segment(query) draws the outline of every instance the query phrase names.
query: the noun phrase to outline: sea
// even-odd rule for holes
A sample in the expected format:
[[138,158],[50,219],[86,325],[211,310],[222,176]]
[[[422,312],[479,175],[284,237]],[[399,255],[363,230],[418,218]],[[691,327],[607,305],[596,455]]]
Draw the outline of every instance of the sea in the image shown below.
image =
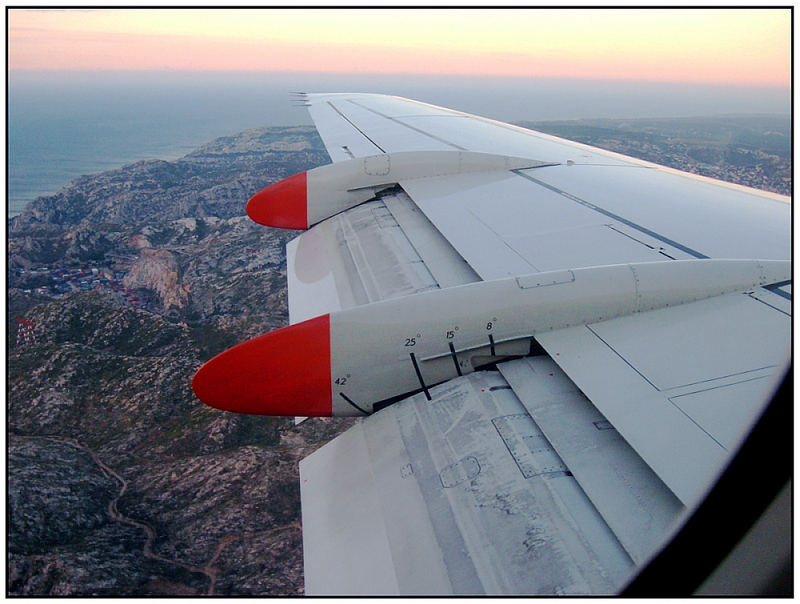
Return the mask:
[[177,159],[212,139],[252,128],[312,124],[307,111],[292,99],[292,92],[356,91],[396,94],[508,122],[610,117],[670,117],[754,113],[790,113],[790,89],[587,80],[372,74],[341,74],[230,72],[45,72],[9,71],[7,82],[7,217],[16,216],[36,197],[53,194],[77,177],[112,169],[146,158]]

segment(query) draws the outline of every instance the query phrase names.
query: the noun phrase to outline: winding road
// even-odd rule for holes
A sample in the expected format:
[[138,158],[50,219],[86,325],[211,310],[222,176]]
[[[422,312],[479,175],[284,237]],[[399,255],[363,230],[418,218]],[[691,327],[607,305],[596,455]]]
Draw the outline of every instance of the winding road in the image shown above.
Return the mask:
[[215,596],[216,585],[219,569],[215,566],[227,546],[238,541],[277,533],[289,527],[300,529],[300,524],[297,520],[286,526],[246,533],[237,533],[224,536],[218,544],[211,558],[201,567],[186,563],[177,559],[164,557],[152,551],[152,546],[157,536],[155,530],[145,522],[133,519],[121,513],[118,508],[118,502],[125,494],[128,488],[128,481],[102,460],[97,453],[85,445],[76,440],[62,437],[50,436],[40,436],[14,435],[24,438],[42,439],[71,446],[84,452],[89,455],[104,474],[117,482],[120,488],[118,493],[108,504],[107,509],[111,520],[135,527],[145,532],[146,538],[142,552],[146,558],[179,567],[190,572],[201,574],[208,578],[208,587],[204,595]]

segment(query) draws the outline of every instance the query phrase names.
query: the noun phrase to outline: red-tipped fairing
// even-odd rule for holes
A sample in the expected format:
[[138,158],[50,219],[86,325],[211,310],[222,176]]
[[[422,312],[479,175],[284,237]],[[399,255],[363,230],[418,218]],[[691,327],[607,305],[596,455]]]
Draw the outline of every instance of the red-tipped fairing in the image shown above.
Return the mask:
[[266,226],[295,229],[308,229],[307,206],[307,179],[306,172],[302,172],[266,187],[252,197],[247,203],[246,212],[253,221]]
[[195,374],[192,386],[197,397],[210,406],[239,413],[284,416],[331,416],[330,323],[329,314],[287,327],[282,328],[245,342],[220,354],[209,361]]

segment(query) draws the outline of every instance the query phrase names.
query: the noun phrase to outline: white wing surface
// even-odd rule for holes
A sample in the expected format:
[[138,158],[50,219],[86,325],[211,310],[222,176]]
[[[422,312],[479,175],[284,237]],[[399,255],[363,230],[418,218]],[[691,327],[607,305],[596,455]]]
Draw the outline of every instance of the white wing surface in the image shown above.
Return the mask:
[[[364,94],[307,94],[309,110],[334,164],[314,186],[321,197],[338,195],[334,210],[287,246],[290,323],[403,298],[422,315],[432,316],[432,291],[516,277],[519,288],[547,288],[568,307],[577,269],[629,264],[638,298],[634,311],[544,326],[497,342],[489,336],[497,317],[480,315],[490,339],[482,347],[459,340],[468,325],[448,329],[449,352],[410,358],[420,382],[419,393],[389,406],[351,405],[370,416],[301,463],[306,594],[613,594],[657,548],[684,511],[699,503],[763,410],[786,364],[791,340],[791,276],[757,279],[754,284],[668,303],[660,293],[639,288],[638,272],[653,263],[678,263],[690,281],[692,261],[738,259],[757,267],[791,259],[791,207],[786,198],[687,174],[502,123],[401,98]],[[468,317],[472,297],[464,295],[451,315]],[[341,346],[351,357],[362,343],[357,339]],[[348,173],[343,185],[336,180],[337,166]],[[426,385],[424,375],[438,376]]]

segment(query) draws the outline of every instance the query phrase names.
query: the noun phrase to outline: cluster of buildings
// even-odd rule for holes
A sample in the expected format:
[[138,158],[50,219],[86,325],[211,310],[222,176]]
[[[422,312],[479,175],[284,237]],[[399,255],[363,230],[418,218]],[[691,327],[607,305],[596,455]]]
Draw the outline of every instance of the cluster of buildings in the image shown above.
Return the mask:
[[147,309],[149,305],[148,300],[138,295],[125,286],[122,281],[127,271],[121,270],[116,270],[106,267],[94,267],[65,269],[54,267],[29,268],[31,269],[20,268],[16,269],[16,275],[21,282],[28,284],[36,284],[36,286],[22,291],[57,298],[78,291],[108,290],[118,293],[125,298],[127,302],[133,306]]

